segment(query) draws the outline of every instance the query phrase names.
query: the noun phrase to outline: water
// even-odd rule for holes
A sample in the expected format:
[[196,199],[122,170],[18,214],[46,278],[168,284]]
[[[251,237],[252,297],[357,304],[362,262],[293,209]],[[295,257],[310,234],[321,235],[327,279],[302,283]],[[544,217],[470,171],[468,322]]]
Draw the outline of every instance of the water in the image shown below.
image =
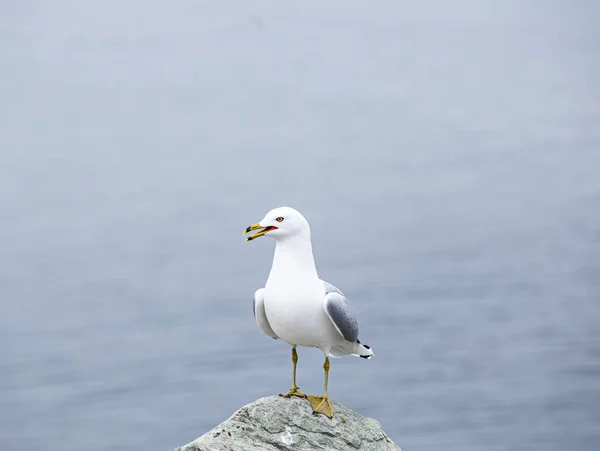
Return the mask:
[[[329,2],[117,2],[6,2],[1,6],[0,143],[0,449],[42,448],[48,450],[170,449],[194,439],[249,401],[290,388],[290,349],[262,335],[252,321],[252,293],[266,281],[274,243],[266,238],[245,244],[240,232],[274,206],[293,205],[310,218],[319,275],[346,290],[360,318],[361,340],[375,348],[376,358],[333,360],[329,394],[341,403],[379,420],[392,438],[406,450],[596,450],[600,441],[600,177],[599,8],[595,2],[426,2],[421,4]],[[299,384],[306,393],[321,393],[322,357],[317,350],[300,349]]]

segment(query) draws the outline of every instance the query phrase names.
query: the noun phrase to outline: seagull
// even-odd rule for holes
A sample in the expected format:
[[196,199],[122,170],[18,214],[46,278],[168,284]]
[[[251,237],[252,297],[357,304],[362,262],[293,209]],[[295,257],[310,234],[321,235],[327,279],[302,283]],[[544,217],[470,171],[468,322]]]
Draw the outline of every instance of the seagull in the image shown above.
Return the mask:
[[[267,336],[284,341],[291,346],[293,368],[291,389],[281,396],[288,398],[294,396],[308,399],[315,415],[320,413],[332,419],[333,413],[328,397],[328,375],[330,367],[330,358],[339,358],[349,354],[368,359],[374,355],[370,347],[361,343],[358,338],[359,329],[355,313],[349,301],[337,287],[319,278],[314,261],[309,223],[299,211],[289,207],[279,207],[268,212],[261,221],[246,228],[243,235],[256,231],[247,237],[246,242],[264,236],[275,238],[276,244],[272,267],[265,286],[254,293],[253,310],[258,328]],[[301,392],[296,384],[297,346],[319,348],[324,354],[324,396],[308,396]]]

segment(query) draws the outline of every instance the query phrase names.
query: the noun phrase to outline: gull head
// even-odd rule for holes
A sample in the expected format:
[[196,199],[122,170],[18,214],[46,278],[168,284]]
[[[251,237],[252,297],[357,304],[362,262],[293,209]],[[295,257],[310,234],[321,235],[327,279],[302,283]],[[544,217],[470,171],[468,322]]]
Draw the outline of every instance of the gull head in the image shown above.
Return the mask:
[[246,238],[246,241],[250,241],[265,235],[267,235],[278,240],[293,237],[302,237],[310,239],[310,228],[308,223],[301,213],[294,209],[289,207],[279,207],[268,212],[261,221],[246,228],[243,235],[255,230],[259,230]]

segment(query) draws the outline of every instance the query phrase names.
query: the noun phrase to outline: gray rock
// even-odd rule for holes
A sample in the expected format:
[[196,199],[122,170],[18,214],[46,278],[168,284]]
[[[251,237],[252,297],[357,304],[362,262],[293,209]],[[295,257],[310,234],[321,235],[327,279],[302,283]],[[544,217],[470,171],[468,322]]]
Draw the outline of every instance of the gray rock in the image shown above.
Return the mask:
[[378,421],[364,417],[332,400],[334,418],[330,419],[321,415],[317,416],[312,415],[312,408],[307,400],[295,397],[290,399],[274,396],[257,399],[258,400],[241,408],[227,420],[192,442],[174,451],[215,451],[286,450],[309,451],[323,450],[332,451],[358,450],[365,451],[402,451],[385,434]]

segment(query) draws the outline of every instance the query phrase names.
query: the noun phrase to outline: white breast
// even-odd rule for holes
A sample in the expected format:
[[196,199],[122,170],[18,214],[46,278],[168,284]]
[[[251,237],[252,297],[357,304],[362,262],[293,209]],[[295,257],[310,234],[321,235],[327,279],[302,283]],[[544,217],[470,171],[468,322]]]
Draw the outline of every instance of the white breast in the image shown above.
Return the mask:
[[339,341],[342,337],[335,329],[323,307],[325,292],[325,286],[318,276],[314,262],[310,240],[309,232],[277,241],[273,263],[265,288],[264,299],[265,312],[269,324],[278,337],[290,344],[325,349]]
[[270,279],[265,286],[265,312],[272,329],[281,339],[292,345],[296,345],[312,347],[321,347],[333,344],[337,339],[339,335],[332,325],[323,308],[323,301],[325,290],[323,283],[317,278],[304,279],[300,278],[286,279]]

